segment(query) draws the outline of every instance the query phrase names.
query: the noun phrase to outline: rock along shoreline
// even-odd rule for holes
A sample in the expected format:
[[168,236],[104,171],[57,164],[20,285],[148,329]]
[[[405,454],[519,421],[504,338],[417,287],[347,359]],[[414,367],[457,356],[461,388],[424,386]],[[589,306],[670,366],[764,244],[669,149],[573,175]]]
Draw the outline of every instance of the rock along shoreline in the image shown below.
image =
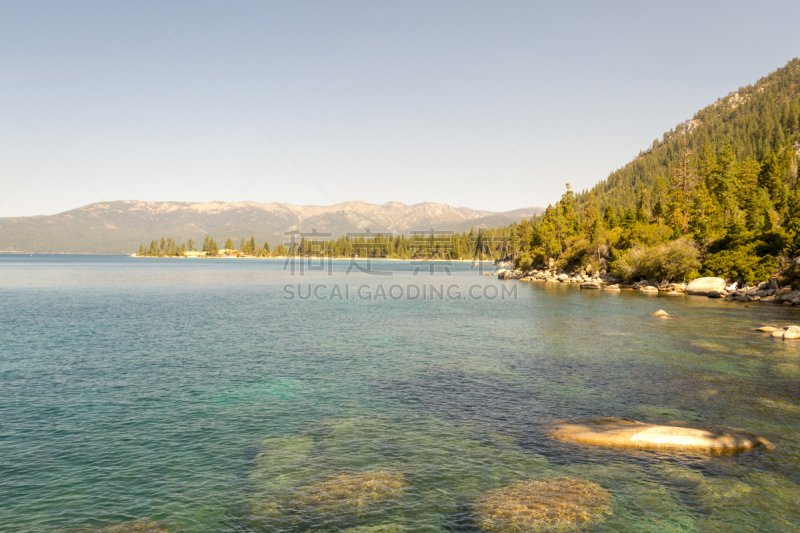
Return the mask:
[[505,280],[515,279],[521,281],[551,283],[574,283],[586,290],[600,290],[610,292],[619,292],[623,290],[630,290],[653,296],[661,294],[673,297],[681,297],[687,295],[703,296],[724,301],[757,302],[772,303],[800,307],[800,289],[793,289],[791,285],[780,286],[776,278],[753,285],[747,283],[744,287],[728,290],[724,279],[716,277],[702,277],[687,283],[647,280],[629,284],[624,283],[604,271],[593,273],[584,270],[570,273],[553,269],[532,269],[527,271],[517,270],[501,270],[497,272],[498,279]]

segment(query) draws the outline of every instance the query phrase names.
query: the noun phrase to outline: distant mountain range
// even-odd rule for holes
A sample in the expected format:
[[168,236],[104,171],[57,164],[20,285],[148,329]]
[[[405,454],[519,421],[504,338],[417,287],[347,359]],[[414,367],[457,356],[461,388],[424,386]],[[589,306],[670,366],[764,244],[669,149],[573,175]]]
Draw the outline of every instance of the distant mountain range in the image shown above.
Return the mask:
[[168,202],[117,201],[93,204],[51,216],[18,217],[0,218],[0,252],[57,253],[131,253],[137,251],[140,243],[148,244],[150,240],[171,237],[178,243],[193,239],[201,244],[207,234],[222,245],[227,238],[233,238],[238,245],[240,239],[254,236],[260,246],[267,240],[273,247],[288,240],[283,233],[290,230],[329,232],[336,238],[350,232],[362,231],[368,228],[373,232],[408,234],[412,231],[429,229],[461,231],[507,225],[543,212],[543,208],[532,207],[503,212],[481,211],[439,203],[423,203],[410,205],[394,202],[378,205],[355,201],[328,206],[302,206],[274,203],[240,202],[234,203],[219,202],[199,203]]

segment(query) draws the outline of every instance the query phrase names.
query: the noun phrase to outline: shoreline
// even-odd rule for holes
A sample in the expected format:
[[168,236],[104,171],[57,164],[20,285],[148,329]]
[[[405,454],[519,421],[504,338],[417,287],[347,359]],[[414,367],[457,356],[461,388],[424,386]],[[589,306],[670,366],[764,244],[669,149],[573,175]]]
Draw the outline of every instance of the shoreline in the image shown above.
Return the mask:
[[515,280],[528,282],[577,284],[581,290],[595,290],[603,292],[616,293],[623,291],[637,292],[649,296],[666,296],[673,297],[698,296],[725,302],[758,302],[779,304],[800,309],[800,288],[795,289],[790,285],[779,286],[777,279],[773,279],[754,284],[746,283],[743,287],[728,290],[727,280],[715,277],[701,277],[688,282],[657,282],[648,280],[631,283],[625,283],[609,275],[604,271],[591,275],[584,272],[568,274],[548,270],[512,271],[501,269],[496,274],[499,280]]

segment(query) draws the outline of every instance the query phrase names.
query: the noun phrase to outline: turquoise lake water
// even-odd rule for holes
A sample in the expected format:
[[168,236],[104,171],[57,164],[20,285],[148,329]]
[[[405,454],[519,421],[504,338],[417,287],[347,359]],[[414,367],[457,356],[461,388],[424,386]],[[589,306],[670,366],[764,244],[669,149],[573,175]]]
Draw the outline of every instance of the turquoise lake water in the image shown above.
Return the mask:
[[[380,262],[393,276],[376,276],[335,261],[331,271],[291,275],[281,260],[200,260],[114,257],[0,256],[0,532],[88,532],[125,521],[156,520],[186,532],[329,531],[479,531],[472,505],[483,493],[520,481],[567,476],[595,482],[611,493],[611,514],[580,531],[681,532],[800,531],[800,341],[775,340],[751,332],[759,324],[800,324],[800,310],[769,304],[722,303],[699,297],[674,298],[581,291],[575,285],[505,282],[481,275],[466,262],[412,276],[414,267],[402,262]],[[768,438],[776,447],[725,456],[602,449],[554,442],[546,434],[554,420],[611,415],[652,422],[680,421],[694,425],[739,428]],[[368,509],[321,508],[308,501],[314,487],[354,472],[387,472],[403,479],[402,495]],[[455,287],[450,294],[490,295],[481,299],[375,298],[379,285]],[[345,299],[287,298],[286,284],[329,296],[336,284],[374,297]],[[490,298],[497,287],[514,285],[516,297]],[[648,316],[662,308],[675,320],[658,320]]]

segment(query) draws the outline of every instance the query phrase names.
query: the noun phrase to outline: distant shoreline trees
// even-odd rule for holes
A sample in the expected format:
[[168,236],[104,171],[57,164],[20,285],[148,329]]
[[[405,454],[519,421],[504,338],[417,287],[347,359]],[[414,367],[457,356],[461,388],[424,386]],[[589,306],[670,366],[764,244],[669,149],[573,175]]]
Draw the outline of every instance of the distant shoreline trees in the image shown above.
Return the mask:
[[160,238],[165,243],[163,247],[155,240],[151,241],[149,248],[140,243],[138,256],[146,257],[219,256],[252,257],[319,256],[342,258],[352,257],[367,258],[416,259],[477,259],[484,260],[501,258],[510,252],[509,243],[515,239],[512,229],[497,228],[458,233],[397,235],[383,234],[370,237],[340,237],[336,239],[313,239],[304,237],[288,246],[282,243],[272,249],[267,241],[260,247],[252,235],[249,239],[241,238],[239,248],[235,247],[233,238],[226,238],[225,246],[221,251],[213,238],[206,236],[200,253],[193,251],[193,241],[177,246],[172,238]]

